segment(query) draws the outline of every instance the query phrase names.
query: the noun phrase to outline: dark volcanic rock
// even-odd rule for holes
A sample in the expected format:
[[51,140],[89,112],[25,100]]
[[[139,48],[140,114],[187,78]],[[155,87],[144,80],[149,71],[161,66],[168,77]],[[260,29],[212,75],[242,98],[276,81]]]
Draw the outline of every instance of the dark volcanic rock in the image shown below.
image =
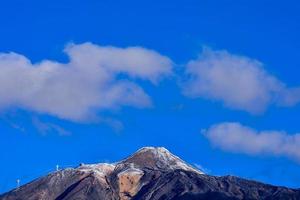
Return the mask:
[[140,150],[136,153],[123,161],[113,164],[106,164],[84,165],[74,169],[67,169],[52,173],[7,193],[0,196],[0,200],[104,200],[198,200],[209,199],[216,200],[223,199],[227,200],[252,199],[263,199],[267,200],[276,199],[280,200],[289,199],[300,199],[300,191],[283,187],[278,187],[231,176],[218,177],[206,175],[190,166],[163,148],[156,148],[148,147]]

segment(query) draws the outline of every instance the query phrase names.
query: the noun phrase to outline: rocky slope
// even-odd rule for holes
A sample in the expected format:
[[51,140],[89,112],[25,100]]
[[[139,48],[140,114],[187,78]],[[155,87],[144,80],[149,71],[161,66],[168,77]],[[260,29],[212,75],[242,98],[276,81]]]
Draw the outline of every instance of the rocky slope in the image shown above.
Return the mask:
[[52,173],[7,193],[0,196],[0,200],[104,200],[180,200],[225,199],[229,200],[248,199],[300,199],[300,191],[298,190],[273,186],[261,183],[246,180],[231,176],[217,177],[207,175],[200,171],[193,168],[164,148],[159,148],[147,147],[140,150],[125,160],[112,164],[106,164],[82,165],[77,168],[71,168]]

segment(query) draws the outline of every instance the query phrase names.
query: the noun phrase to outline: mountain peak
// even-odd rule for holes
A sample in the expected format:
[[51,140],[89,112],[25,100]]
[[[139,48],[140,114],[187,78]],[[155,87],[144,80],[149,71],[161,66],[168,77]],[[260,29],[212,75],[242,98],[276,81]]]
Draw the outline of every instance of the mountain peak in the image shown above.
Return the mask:
[[123,163],[131,163],[138,166],[138,167],[165,170],[171,170],[180,169],[188,171],[193,171],[202,174],[204,173],[196,169],[189,165],[181,159],[170,152],[170,151],[163,147],[143,147],[131,156],[120,162]]
[[144,147],[123,161],[111,164],[106,163],[90,164],[82,164],[76,168],[69,168],[48,174],[47,176],[42,177],[0,196],[0,200],[9,200],[22,199],[31,200],[38,199],[42,200],[55,199],[60,200],[81,199],[134,200],[138,199],[142,200],[163,199],[167,200],[182,199],[277,199],[300,199],[300,190],[279,187],[268,185],[261,183],[228,176],[220,177],[206,175],[190,166],[178,157],[169,152],[168,150],[162,147]]

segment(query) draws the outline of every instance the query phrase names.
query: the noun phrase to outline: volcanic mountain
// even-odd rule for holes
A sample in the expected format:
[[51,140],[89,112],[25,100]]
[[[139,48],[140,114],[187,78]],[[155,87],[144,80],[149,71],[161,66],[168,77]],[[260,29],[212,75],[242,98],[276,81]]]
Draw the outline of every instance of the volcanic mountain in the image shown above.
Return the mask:
[[85,165],[83,164],[76,168],[69,168],[55,172],[49,174],[11,191],[0,196],[0,200],[200,200],[207,199],[214,200],[223,199],[227,200],[252,199],[267,200],[276,199],[280,200],[289,199],[300,199],[300,190],[274,186],[231,176],[226,176],[220,177],[207,175],[191,166],[164,148],[145,147],[126,159],[116,163],[111,164],[105,163]]

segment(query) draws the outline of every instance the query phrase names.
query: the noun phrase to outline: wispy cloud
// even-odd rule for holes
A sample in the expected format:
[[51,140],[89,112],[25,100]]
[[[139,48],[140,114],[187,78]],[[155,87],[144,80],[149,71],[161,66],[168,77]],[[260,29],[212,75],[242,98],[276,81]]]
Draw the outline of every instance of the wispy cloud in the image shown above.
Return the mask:
[[243,110],[253,113],[261,113],[272,103],[283,106],[290,106],[300,102],[300,88],[289,88],[281,81],[264,69],[264,64],[254,59],[243,56],[231,54],[226,51],[215,51],[206,48],[199,57],[195,60],[190,61],[187,65],[186,74],[188,76],[188,80],[183,88],[184,94],[189,97],[198,98],[200,97],[219,101],[223,102],[225,106],[236,109]]
[[200,164],[196,163],[194,163],[194,166],[198,169],[206,174],[211,174],[211,170],[208,169],[204,167]]
[[242,153],[252,155],[264,155],[282,156],[287,157],[300,162],[300,133],[292,134],[288,134],[283,131],[258,131],[249,127],[242,125],[239,123],[224,122],[226,123],[222,123],[214,125],[207,130],[202,132],[214,146],[226,151],[233,152]]
[[67,136],[71,135],[71,132],[68,131],[62,127],[56,124],[48,122],[44,122],[37,118],[33,118],[32,121],[33,125],[37,130],[40,134],[45,135],[46,135],[53,132],[56,133],[61,136]]
[[142,108],[151,106],[151,99],[147,93],[134,81],[137,79],[147,80],[154,84],[158,83],[160,79],[172,73],[172,61],[168,58],[154,51],[140,47],[119,48],[110,46],[99,46],[91,43],[77,44],[68,45],[65,51],[69,58],[69,63],[62,63],[55,61],[45,60],[39,63],[32,64],[29,59],[22,55],[14,53],[0,53],[0,109],[5,109],[13,107],[25,109],[39,113],[46,113],[64,119],[75,121],[84,121],[94,117],[98,111],[115,109],[124,106],[129,106]]

